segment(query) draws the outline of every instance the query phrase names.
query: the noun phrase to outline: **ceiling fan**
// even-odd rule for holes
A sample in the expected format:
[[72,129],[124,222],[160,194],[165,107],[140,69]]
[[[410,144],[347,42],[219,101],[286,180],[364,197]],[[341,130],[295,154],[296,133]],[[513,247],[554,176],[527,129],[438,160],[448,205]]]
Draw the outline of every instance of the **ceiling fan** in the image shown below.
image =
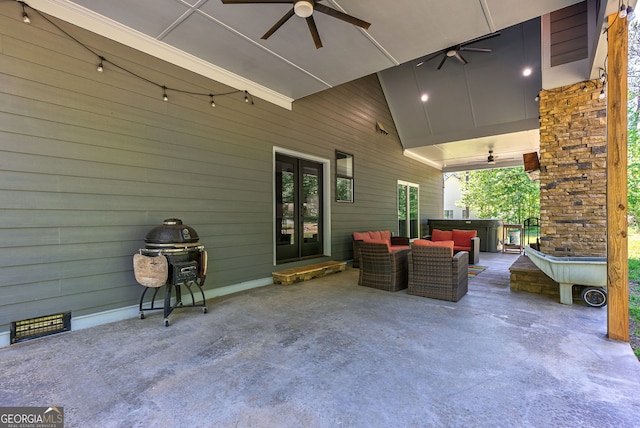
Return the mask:
[[417,68],[421,66],[425,63],[437,57],[442,54],[445,54],[438,66],[437,70],[441,69],[448,58],[456,58],[461,64],[468,64],[468,61],[462,56],[461,51],[474,52],[490,53],[493,49],[468,47],[467,45],[471,44],[499,36],[501,32],[494,32],[451,47],[442,50],[427,57],[416,64]]
[[489,149],[489,153],[487,159],[487,163],[490,164],[495,164],[495,158],[493,154],[493,150],[491,149]]
[[371,24],[340,11],[319,3],[318,0],[284,0],[280,1],[276,0],[221,0],[223,4],[247,4],[254,3],[281,4],[291,3],[294,7],[288,12],[261,37],[261,39],[268,39],[272,35],[295,14],[299,17],[305,18],[310,32],[317,49],[323,47],[313,16],[313,12],[317,11],[349,23],[363,28],[368,29]]

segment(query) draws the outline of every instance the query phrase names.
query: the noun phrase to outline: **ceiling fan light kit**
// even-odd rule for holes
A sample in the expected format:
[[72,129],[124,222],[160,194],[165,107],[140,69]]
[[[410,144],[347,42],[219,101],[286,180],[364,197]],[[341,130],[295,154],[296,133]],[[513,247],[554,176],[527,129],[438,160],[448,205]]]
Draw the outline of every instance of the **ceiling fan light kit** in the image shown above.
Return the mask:
[[294,5],[294,11],[297,16],[304,18],[306,18],[312,15],[313,11],[313,3],[310,1],[302,0],[298,0]]
[[260,38],[266,40],[272,35],[294,15],[305,19],[317,50],[323,46],[313,16],[314,11],[326,14],[332,17],[362,28],[366,30],[370,27],[370,23],[320,3],[316,0],[220,0],[224,4],[252,4],[256,3],[267,4],[283,4],[290,3],[293,7],[275,24]]

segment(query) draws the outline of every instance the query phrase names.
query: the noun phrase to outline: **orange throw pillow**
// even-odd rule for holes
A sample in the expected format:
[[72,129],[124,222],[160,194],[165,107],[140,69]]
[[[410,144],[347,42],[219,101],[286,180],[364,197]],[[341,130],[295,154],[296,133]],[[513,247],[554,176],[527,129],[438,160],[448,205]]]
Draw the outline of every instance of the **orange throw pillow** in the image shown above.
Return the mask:
[[453,256],[454,250],[454,241],[446,240],[448,241],[432,241],[421,239],[417,239],[413,241],[413,246],[435,247],[439,247],[450,248],[451,252],[451,256]]
[[444,231],[437,229],[433,229],[431,236],[431,240],[434,241],[446,241],[453,240],[452,236],[453,232],[451,231]]
[[471,239],[477,236],[477,230],[459,230],[455,229],[451,232],[453,232],[453,240],[455,246],[467,247],[471,247]]

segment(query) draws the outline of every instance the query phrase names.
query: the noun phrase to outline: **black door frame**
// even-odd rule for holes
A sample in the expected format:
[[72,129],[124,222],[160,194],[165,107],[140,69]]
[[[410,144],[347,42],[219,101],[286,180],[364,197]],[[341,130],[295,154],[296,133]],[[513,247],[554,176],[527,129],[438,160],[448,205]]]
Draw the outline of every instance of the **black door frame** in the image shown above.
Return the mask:
[[[274,265],[310,258],[323,257],[329,255],[327,250],[330,246],[328,228],[330,223],[329,218],[330,204],[329,206],[330,190],[329,184],[330,164],[329,159],[323,159],[287,150],[274,148],[274,194],[273,198],[274,210]],[[319,191],[318,198],[319,211],[316,234],[309,234],[305,237],[303,228],[304,214],[300,199],[302,195],[304,172],[305,167],[310,168],[315,168],[319,171],[318,184]],[[296,191],[293,203],[288,207],[284,207],[281,201],[277,200],[282,190],[282,184],[278,180],[278,174],[281,167],[279,162],[291,163],[290,169],[295,178]],[[294,221],[296,234],[294,240],[281,232],[283,218],[290,224]],[[282,210],[289,211],[286,215]]]

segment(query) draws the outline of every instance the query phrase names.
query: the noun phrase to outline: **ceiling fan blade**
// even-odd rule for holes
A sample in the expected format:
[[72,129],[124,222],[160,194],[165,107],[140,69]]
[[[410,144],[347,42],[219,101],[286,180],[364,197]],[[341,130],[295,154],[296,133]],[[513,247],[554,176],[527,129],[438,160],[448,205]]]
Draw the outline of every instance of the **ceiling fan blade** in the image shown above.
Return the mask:
[[243,4],[262,3],[292,3],[292,1],[290,0],[222,0],[220,1],[224,4]]
[[291,9],[288,13],[283,16],[280,20],[265,33],[265,34],[260,38],[266,40],[272,35],[286,22],[294,15],[294,9]]
[[467,65],[466,64],[468,63],[462,56],[459,52],[455,52],[457,53],[453,56],[459,61],[463,64]]
[[437,70],[440,70],[444,64],[445,62],[449,57],[445,54],[443,57],[442,61],[440,63],[437,68]]
[[443,53],[444,52],[440,51],[438,52],[437,52],[427,56],[416,64],[416,67],[419,67],[423,65],[427,62],[435,58]]
[[323,47],[313,16],[310,16],[306,18],[306,20],[307,24],[314,42],[317,49]]
[[464,51],[475,52],[479,52],[488,53],[492,52],[492,49],[484,48],[480,48],[464,47],[464,46],[459,49],[459,50]]
[[318,3],[317,0],[314,4],[314,10],[323,13],[352,24],[366,29],[370,28],[370,23],[357,18],[337,10]]

